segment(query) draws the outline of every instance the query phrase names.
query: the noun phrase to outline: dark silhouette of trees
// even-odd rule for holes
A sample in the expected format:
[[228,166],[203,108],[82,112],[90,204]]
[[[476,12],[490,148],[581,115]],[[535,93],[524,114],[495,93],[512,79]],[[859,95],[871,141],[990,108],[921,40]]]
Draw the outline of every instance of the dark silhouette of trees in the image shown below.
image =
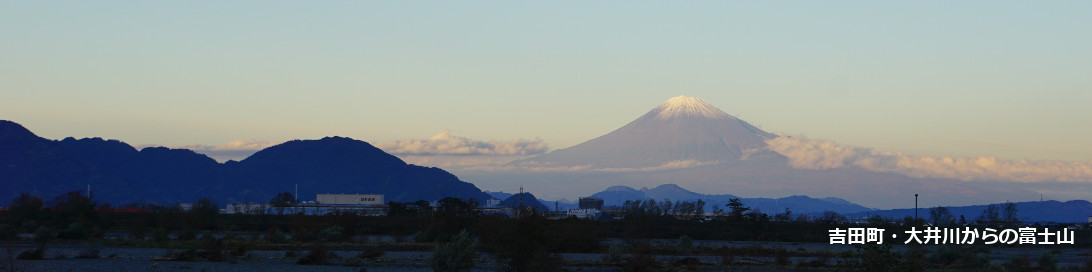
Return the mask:
[[51,206],[54,211],[67,212],[80,215],[81,214],[88,214],[94,210],[97,204],[89,197],[84,195],[84,191],[73,191],[58,196],[54,198]]
[[25,220],[35,220],[44,207],[44,203],[42,198],[37,196],[31,195],[27,193],[22,193],[16,198],[12,200],[10,205],[8,208],[8,214],[13,222],[20,224]]
[[1017,216],[1017,208],[1016,203],[1006,201],[1005,203],[1001,204],[1001,209],[1004,221],[1006,225],[1011,226],[1017,226],[1020,222]]
[[294,206],[297,202],[295,198],[291,193],[287,192],[282,192],[273,197],[269,202],[269,204],[277,209],[278,213],[283,215],[284,209],[288,207]]
[[497,260],[505,266],[503,270],[514,271],[556,271],[560,264],[560,257],[555,253],[557,246],[557,233],[550,228],[557,222],[550,222],[542,213],[531,210],[516,219],[489,221],[493,224],[482,227],[481,239],[483,248],[497,256]]
[[783,222],[791,222],[793,218],[791,210],[789,208],[785,208],[785,212],[777,214],[773,217],[774,221]]
[[447,197],[439,201],[438,213],[447,217],[473,217],[481,215],[477,209],[479,205],[476,200],[472,199],[465,201],[461,199],[453,197]]
[[833,211],[825,211],[820,219],[821,223],[828,224],[844,224],[847,220],[847,218]]
[[437,243],[434,247],[432,261],[432,266],[434,271],[448,272],[469,271],[475,266],[475,260],[478,256],[478,251],[479,243],[464,229],[454,236],[451,240],[446,243]]
[[200,198],[193,204],[187,214],[188,227],[192,230],[199,229],[216,229],[216,218],[220,210],[219,205],[210,198]]
[[732,198],[726,205],[729,209],[729,216],[733,219],[737,220],[741,220],[744,218],[744,214],[751,209],[742,203],[741,199],[737,198]]
[[929,212],[931,221],[934,226],[951,226],[955,224],[955,219],[947,207],[938,206],[930,209]]
[[999,207],[995,204],[989,204],[986,208],[982,213],[977,220],[978,225],[979,224],[992,225],[996,225],[1000,220],[1000,216]]
[[95,213],[96,204],[90,197],[85,195],[83,191],[73,191],[58,196],[53,199],[51,208],[57,216],[58,221],[54,224],[60,229],[64,229],[64,235],[60,238],[71,239],[80,239],[85,238],[90,234],[86,232],[89,227],[97,224],[97,213]]

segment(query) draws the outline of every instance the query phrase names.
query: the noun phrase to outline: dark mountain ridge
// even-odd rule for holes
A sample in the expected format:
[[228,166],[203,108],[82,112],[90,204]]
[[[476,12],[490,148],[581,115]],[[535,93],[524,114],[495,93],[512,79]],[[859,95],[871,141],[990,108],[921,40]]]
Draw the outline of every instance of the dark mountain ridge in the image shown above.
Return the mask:
[[489,198],[476,187],[439,168],[410,165],[366,142],[342,137],[329,137],[318,140],[297,140],[266,148],[241,161],[231,161],[221,164],[209,157],[191,150],[156,147],[137,149],[121,141],[95,138],[52,140],[39,137],[15,122],[0,120],[0,200],[11,200],[21,193],[30,193],[48,199],[69,191],[85,190],[89,184],[97,200],[119,204],[140,201],[155,203],[191,202],[201,197],[211,197],[222,203],[240,201],[265,202],[280,192],[291,192],[299,185],[300,200],[308,200],[318,193],[383,193],[388,201],[436,200],[449,196],[482,200]]
[[505,199],[500,202],[499,206],[513,208],[517,208],[521,206],[528,206],[536,210],[541,211],[550,211],[550,209],[532,194],[528,192],[519,193],[512,195]]
[[832,211],[840,213],[855,213],[873,210],[842,199],[833,197],[823,198],[812,198],[807,196],[797,195],[780,198],[741,198],[730,194],[708,195],[692,192],[674,184],[664,184],[651,189],[645,188],[639,190],[624,186],[612,186],[601,192],[592,195],[591,197],[602,198],[607,206],[618,205],[628,200],[652,200],[661,201],[666,199],[672,201],[695,201],[700,199],[706,202],[706,211],[711,211],[713,205],[720,205],[722,209],[728,210],[724,206],[730,199],[740,198],[743,203],[752,209],[756,209],[768,214],[783,213],[787,207],[793,214],[818,214],[827,211]]
[[[1065,223],[1085,223],[1092,215],[1092,202],[1084,200],[1073,200],[1064,202],[1049,200],[1043,201],[1016,202],[1017,213],[1016,218],[1023,222],[1030,223],[1044,223],[1048,222]],[[877,215],[901,221],[905,216],[914,216],[914,209],[907,209],[878,210],[862,213],[846,214],[852,218],[863,218]],[[989,205],[974,205],[970,206],[946,207],[957,221],[961,215],[968,221],[973,221],[978,219]],[[919,207],[918,216],[929,221],[931,207]],[[1000,204],[993,204],[1000,209]]]

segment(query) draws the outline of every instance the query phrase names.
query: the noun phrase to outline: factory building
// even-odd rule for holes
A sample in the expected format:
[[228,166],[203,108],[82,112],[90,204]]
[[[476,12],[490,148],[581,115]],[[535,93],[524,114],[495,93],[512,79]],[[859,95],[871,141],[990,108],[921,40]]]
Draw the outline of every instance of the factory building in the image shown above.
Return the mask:
[[288,207],[274,207],[265,203],[229,203],[223,212],[229,214],[270,214],[279,213],[296,214],[319,215],[331,213],[353,213],[370,216],[382,216],[387,214],[387,208],[383,194],[316,194],[316,201],[303,201]]
[[599,198],[589,197],[581,197],[579,200],[579,209],[590,209],[601,210],[604,204],[603,200]]
[[380,194],[317,194],[316,201],[319,205],[358,205],[373,206],[371,205],[380,206],[385,205],[384,199],[384,195]]

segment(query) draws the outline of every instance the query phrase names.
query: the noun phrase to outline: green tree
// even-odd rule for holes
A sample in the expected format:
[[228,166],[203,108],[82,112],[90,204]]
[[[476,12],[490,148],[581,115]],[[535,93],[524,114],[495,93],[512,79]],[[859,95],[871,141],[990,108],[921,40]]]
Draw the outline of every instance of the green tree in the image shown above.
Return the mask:
[[745,213],[751,209],[742,203],[741,199],[737,198],[731,198],[726,206],[729,208],[729,216],[733,218],[738,220],[742,219]]

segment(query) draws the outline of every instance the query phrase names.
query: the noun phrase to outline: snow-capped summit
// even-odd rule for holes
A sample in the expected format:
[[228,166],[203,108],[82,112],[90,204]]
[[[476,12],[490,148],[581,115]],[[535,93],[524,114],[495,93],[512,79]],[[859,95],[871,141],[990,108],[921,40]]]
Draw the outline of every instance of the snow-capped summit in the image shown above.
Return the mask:
[[733,117],[706,102],[700,98],[681,95],[682,96],[673,97],[655,108],[651,111],[657,112],[655,118],[660,119],[667,119],[679,117],[693,117],[716,118],[723,118],[728,119]]
[[572,167],[586,169],[674,169],[760,158],[781,157],[765,149],[765,140],[776,136],[731,116],[701,99],[696,97],[678,96],[670,99],[628,124],[610,133],[574,146],[534,157],[513,162],[513,164],[534,167]]

